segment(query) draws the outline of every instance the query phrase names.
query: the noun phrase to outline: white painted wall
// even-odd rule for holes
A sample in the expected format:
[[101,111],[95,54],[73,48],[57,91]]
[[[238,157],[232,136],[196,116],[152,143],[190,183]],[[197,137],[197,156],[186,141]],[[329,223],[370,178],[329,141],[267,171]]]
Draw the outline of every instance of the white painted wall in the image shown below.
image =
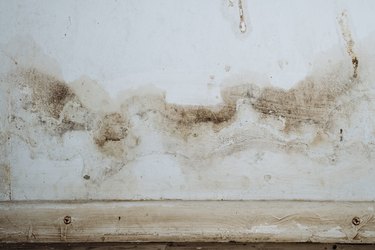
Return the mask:
[[[320,200],[375,200],[375,143],[374,60],[375,2],[370,0],[355,1],[299,0],[242,0],[247,31],[240,33],[238,1],[210,0],[177,1],[173,0],[77,1],[14,1],[0,0],[0,70],[2,82],[0,91],[1,167],[0,200],[121,199],[287,199]],[[37,121],[38,113],[24,108],[18,97],[28,96],[31,92],[16,86],[19,76],[9,78],[9,72],[31,67],[65,81],[71,86],[84,104],[94,110],[117,110],[124,99],[139,93],[165,91],[166,103],[197,105],[215,105],[224,102],[220,91],[226,86],[252,82],[261,88],[271,86],[290,89],[307,76],[317,76],[335,67],[335,83],[339,84],[352,71],[351,58],[347,52],[347,37],[341,33],[347,29],[354,43],[353,50],[359,58],[359,84],[349,95],[337,100],[337,106],[347,111],[346,104],[356,103],[344,116],[337,110],[337,123],[324,134],[325,141],[315,146],[311,146],[318,131],[314,126],[305,126],[297,133],[286,134],[278,127],[282,117],[262,123],[259,115],[250,107],[237,103],[238,112],[234,123],[219,132],[213,132],[208,124],[202,139],[175,139],[163,130],[153,127],[152,117],[146,121],[136,115],[137,105],[128,117],[133,125],[132,136],[140,140],[139,147],[127,146],[133,157],[119,160],[102,154],[92,142],[92,131],[75,131],[66,133],[60,138],[50,135]],[[277,148],[275,141],[280,144],[307,145],[308,149],[291,153]],[[344,128],[344,140],[340,144],[338,128]],[[91,83],[85,87],[79,84],[83,80]],[[89,174],[90,180],[83,179]]]

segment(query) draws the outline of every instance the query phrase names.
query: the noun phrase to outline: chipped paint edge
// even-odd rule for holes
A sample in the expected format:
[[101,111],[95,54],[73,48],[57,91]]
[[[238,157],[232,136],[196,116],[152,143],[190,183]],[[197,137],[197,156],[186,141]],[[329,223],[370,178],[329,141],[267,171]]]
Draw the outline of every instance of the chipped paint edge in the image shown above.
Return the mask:
[[[0,242],[37,242],[41,243],[54,242],[227,242],[308,242],[331,243],[375,243],[375,221],[374,216],[375,202],[344,202],[272,201],[107,201],[67,202],[31,201],[29,202],[0,202]],[[360,223],[356,225],[359,219]]]

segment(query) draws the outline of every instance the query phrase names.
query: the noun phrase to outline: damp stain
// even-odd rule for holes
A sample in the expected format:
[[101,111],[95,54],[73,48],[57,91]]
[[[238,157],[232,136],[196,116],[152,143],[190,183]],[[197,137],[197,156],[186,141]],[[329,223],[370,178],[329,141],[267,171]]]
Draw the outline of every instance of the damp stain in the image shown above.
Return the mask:
[[308,76],[289,89],[285,89],[274,87],[264,87],[262,88],[253,83],[237,85],[233,84],[223,89],[221,94],[224,101],[225,105],[236,108],[235,104],[240,100],[247,100],[246,104],[251,106],[253,110],[259,114],[260,119],[265,118],[273,118],[277,119],[281,118],[286,121],[282,130],[284,132],[298,131],[299,128],[304,125],[311,125],[323,130],[327,128],[331,119],[332,113],[338,104],[338,100],[343,96],[348,95],[352,89],[358,85],[359,81],[350,75],[346,69],[345,64],[335,66],[331,72],[327,72],[321,75],[314,75]]
[[132,93],[134,94],[122,102],[123,110],[136,110],[135,115],[154,129],[185,140],[189,137],[194,136],[196,137],[199,132],[204,132],[203,130],[218,132],[222,129],[228,126],[235,121],[236,109],[235,104],[229,104],[225,103],[218,105],[211,106],[197,105],[185,105],[170,103],[166,102],[165,93],[161,90],[156,93],[150,93],[144,94],[142,90]]
[[75,96],[65,83],[50,75],[42,73],[36,69],[28,69],[23,71],[19,71],[25,81],[24,83],[28,84],[32,89],[32,105],[34,109],[39,109],[47,113],[52,117],[58,120],[62,111],[65,105],[68,101],[73,99]]
[[329,134],[336,134],[338,128],[337,117],[349,117],[356,103],[352,101],[355,92],[360,83],[359,79],[353,77],[350,61],[342,61],[321,72],[313,72],[290,89],[283,89],[271,86],[263,87],[254,83],[249,78],[248,83],[237,84],[235,80],[222,88],[221,95],[223,102],[214,106],[201,106],[170,104],[162,97],[157,101],[158,105],[150,105],[146,113],[158,114],[159,119],[148,119],[157,129],[164,131],[165,151],[175,156],[186,166],[211,166],[224,157],[251,149],[288,153],[296,153],[324,161],[333,149],[329,149],[325,155],[319,152],[319,145],[333,145],[336,140]]
[[30,68],[28,69],[19,69],[16,74],[19,78],[19,82],[22,87],[31,90],[31,93],[24,98],[21,98],[25,101],[24,108],[27,110],[39,114],[38,117],[40,124],[46,128],[51,133],[61,136],[70,131],[80,131],[88,129],[90,123],[85,120],[83,116],[87,116],[88,111],[82,104],[79,99],[68,85],[64,81],[60,80],[53,76],[42,72],[34,68]]
[[23,103],[23,108],[27,111],[36,114],[39,125],[52,135],[61,137],[67,133],[74,131],[84,131],[88,133],[92,136],[92,140],[96,147],[104,156],[121,159],[126,159],[127,154],[126,149],[127,145],[123,142],[128,135],[129,123],[123,114],[114,112],[104,112],[93,110],[85,106],[70,85],[63,81],[53,76],[33,68],[19,69],[11,75],[15,76],[20,88],[25,95],[20,99]]
[[[162,134],[162,145],[166,145],[163,151],[181,158],[190,165],[192,161],[203,160],[228,155],[251,148],[263,147],[269,149],[274,147],[278,150],[295,149],[306,151],[309,146],[315,146],[324,140],[328,140],[326,135],[334,122],[334,116],[338,106],[360,82],[351,72],[351,63],[340,63],[324,74],[313,73],[288,90],[270,86],[266,87],[253,83],[239,84],[235,81],[223,86],[221,93],[222,103],[212,106],[172,104],[166,101],[165,95],[162,90],[156,94],[152,91],[130,92],[118,99],[119,104],[117,110],[94,110],[84,105],[81,100],[83,93],[77,93],[68,83],[34,69],[28,69],[16,73],[21,76],[21,85],[27,87],[30,91],[24,102],[26,110],[36,114],[42,127],[53,135],[61,136],[72,131],[81,131],[90,135],[95,148],[104,157],[115,161],[119,169],[139,156],[134,150],[142,140],[142,132],[136,137],[134,131],[152,131],[157,134]],[[248,119],[240,111],[245,108],[251,110],[256,116],[255,122],[239,126],[239,121]],[[304,139],[303,129],[307,127],[313,129],[316,136],[312,139]],[[284,121],[282,127],[274,125],[280,120]],[[290,134],[299,139],[290,140]],[[108,99],[108,103],[112,103],[116,100]]]
[[285,125],[283,130],[287,132],[298,129],[302,125],[311,124],[321,129],[325,129],[330,121],[330,115],[336,104],[339,97],[348,92],[352,88],[357,85],[357,82],[349,78],[344,81],[339,83],[330,81],[331,77],[328,76],[324,79],[315,80],[311,78],[306,79],[297,84],[297,86],[287,90],[275,88],[265,88],[261,90],[260,94],[255,100],[251,102],[252,107],[264,116],[281,117],[285,119]]

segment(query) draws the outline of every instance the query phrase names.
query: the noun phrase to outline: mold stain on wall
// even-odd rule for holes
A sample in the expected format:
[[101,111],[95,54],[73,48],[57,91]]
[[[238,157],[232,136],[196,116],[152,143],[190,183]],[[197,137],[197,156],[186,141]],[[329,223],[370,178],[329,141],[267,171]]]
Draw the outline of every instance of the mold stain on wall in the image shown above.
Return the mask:
[[293,130],[297,130],[300,125],[312,124],[321,129],[325,129],[330,121],[329,116],[336,104],[338,98],[352,89],[359,82],[349,77],[338,82],[335,74],[340,74],[338,70],[336,73],[330,73],[320,79],[316,79],[309,77],[297,84],[297,86],[287,90],[272,88],[266,88],[262,89],[259,96],[251,103],[252,107],[264,116],[281,117],[285,119],[285,126],[283,130],[286,132]]
[[[132,95],[120,100],[121,104],[117,111],[94,111],[82,103],[79,96],[67,83],[52,76],[41,72],[34,68],[20,70],[10,75],[15,75],[20,87],[25,94],[21,99],[25,110],[35,114],[42,128],[53,136],[61,137],[67,132],[78,131],[90,134],[94,145],[103,157],[111,159],[119,170],[118,163],[124,166],[132,160],[136,159],[137,155],[134,150],[142,140],[141,135],[135,136],[132,130],[132,120],[135,114],[140,117],[146,126],[155,132],[163,135],[165,153],[174,155],[186,165],[191,166],[192,163],[206,164],[219,157],[223,157],[251,148],[264,147],[272,150],[289,152],[290,150],[308,155],[309,145],[317,146],[321,140],[329,138],[335,123],[333,118],[338,107],[360,82],[357,77],[353,76],[345,63],[339,63],[333,71],[309,76],[294,87],[288,90],[272,87],[260,87],[253,83],[224,86],[221,93],[223,101],[220,105],[210,106],[179,105],[166,102],[163,90],[156,94],[142,94],[134,91]],[[252,112],[256,118],[239,127],[239,120],[246,120],[245,112]],[[303,134],[306,127],[313,129],[316,136],[305,138]]]
[[[308,77],[289,90],[272,87],[261,88],[253,83],[224,87],[222,91],[223,104],[213,107],[207,107],[185,106],[168,104],[161,114],[165,118],[159,126],[167,129],[167,141],[174,137],[177,142],[171,143],[167,147],[167,151],[179,154],[185,165],[202,165],[209,166],[212,161],[240,151],[244,151],[250,148],[262,148],[273,151],[290,152],[296,152],[308,155],[309,147],[315,147],[323,140],[333,141],[332,135],[337,126],[334,119],[339,106],[346,108],[340,112],[349,112],[350,108],[344,105],[352,89],[360,83],[352,77],[345,64],[333,71],[321,76],[317,75]],[[314,137],[305,137],[304,132],[307,128],[313,130]],[[256,118],[247,119],[244,110],[253,113]],[[246,124],[239,125],[241,120],[245,120]]]
[[102,153],[119,158],[124,154],[124,146],[122,142],[128,134],[129,127],[129,123],[124,116],[119,113],[112,113],[106,114],[100,120],[98,124],[98,128],[95,133],[94,137],[94,141]]
[[[90,154],[100,155],[102,161],[97,165],[103,165],[103,175],[112,176],[142,155],[151,154],[163,154],[174,157],[185,169],[213,168],[218,161],[240,152],[251,150],[279,152],[283,154],[296,153],[302,155],[310,160],[331,164],[332,155],[336,154],[340,147],[344,147],[346,130],[342,128],[342,119],[350,119],[353,111],[364,99],[358,93],[357,88],[363,84],[360,77],[358,56],[354,52],[354,43],[346,20],[347,16],[343,13],[338,20],[350,59],[336,62],[327,69],[313,72],[290,89],[284,89],[266,85],[266,83],[253,81],[250,77],[244,81],[230,80],[223,85],[221,93],[222,103],[214,106],[190,105],[167,103],[164,91],[159,89],[154,90],[146,89],[133,90],[116,100],[108,98],[107,102],[114,108],[94,108],[86,103],[90,102],[95,104],[95,96],[106,96],[98,90],[90,97],[83,91],[53,75],[36,68],[17,65],[17,69],[9,74],[7,80],[18,91],[14,91],[12,120],[14,133],[26,143],[35,147],[42,142],[37,136],[41,134],[61,139],[63,145],[64,135],[75,133],[86,133],[92,140],[86,151]],[[138,131],[149,131],[160,136],[162,148],[156,152],[143,152],[143,134]],[[27,134],[26,125],[32,119],[31,128],[43,132]],[[324,152],[315,152],[322,144],[329,148]],[[96,182],[95,176],[90,174],[90,178],[83,178],[88,182]]]
[[[81,112],[87,112],[87,110],[83,107],[78,98],[68,86],[62,81],[50,75],[41,72],[34,68],[29,68],[31,69],[19,70],[16,74],[21,78],[20,87],[27,91],[26,89],[31,91],[30,95],[26,95],[22,100],[24,100],[24,107],[25,109],[34,113],[38,113],[39,122],[51,133],[55,133],[61,136],[68,131],[82,131],[88,129],[90,122],[86,120],[79,120]],[[69,114],[74,112],[74,116]]]
[[[69,84],[58,78],[35,68],[23,68],[19,67],[8,75],[7,80],[15,89],[12,102],[13,106],[11,123],[12,133],[22,140],[30,147],[31,151],[36,148],[43,154],[47,154],[46,150],[50,150],[49,146],[43,145],[48,142],[47,138],[55,138],[59,140],[62,147],[64,144],[64,136],[75,132],[88,134],[91,138],[92,144],[99,156],[98,161],[102,163],[96,165],[101,165],[103,174],[110,176],[121,170],[121,168],[134,158],[131,154],[134,147],[136,147],[136,137],[130,132],[129,132],[131,125],[124,113],[118,112],[112,110],[107,112],[103,111],[94,110],[84,104],[74,88]],[[96,179],[92,179],[90,183],[95,183]],[[104,161],[100,161],[101,157]]]

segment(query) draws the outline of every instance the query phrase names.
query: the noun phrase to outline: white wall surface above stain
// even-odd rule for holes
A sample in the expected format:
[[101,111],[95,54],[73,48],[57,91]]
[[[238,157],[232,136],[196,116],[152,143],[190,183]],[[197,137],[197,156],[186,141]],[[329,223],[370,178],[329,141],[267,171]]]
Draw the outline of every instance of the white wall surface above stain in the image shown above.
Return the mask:
[[[326,200],[374,200],[375,133],[374,72],[374,21],[375,1],[291,1],[242,1],[247,29],[245,33],[240,33],[238,1],[194,1],[152,0],[110,1],[10,1],[0,0],[0,50],[2,83],[0,88],[1,148],[0,176],[5,184],[0,185],[0,198],[4,200],[53,199],[303,199]],[[209,111],[206,118],[195,109],[185,117],[181,115],[193,105],[223,105],[237,112],[227,117],[219,112]],[[289,100],[285,91],[298,87],[304,81],[289,111],[284,107],[265,106],[278,98]],[[49,84],[60,82],[58,93],[64,92],[63,105],[53,103],[54,111],[44,101],[49,99]],[[348,46],[352,46],[355,57],[359,60],[358,77],[353,78],[353,63]],[[309,92],[316,106],[310,106],[302,96]],[[278,91],[279,98],[273,92],[260,92],[267,87]],[[239,93],[237,88],[226,90],[230,86],[247,86]],[[347,41],[344,32],[349,32],[353,44]],[[310,79],[317,87],[308,89]],[[345,28],[340,26],[340,18],[344,18]],[[338,96],[330,100],[331,90]],[[215,125],[214,119],[222,120]],[[279,110],[281,115],[272,115]],[[293,116],[295,110],[299,120]]]
[[[354,39],[360,41],[373,33],[371,26],[374,2],[367,1],[244,1],[245,13],[249,28],[245,34],[241,34],[238,28],[239,20],[237,0],[232,8],[228,1],[52,1],[3,1],[1,3],[1,43],[5,44],[20,36],[28,35],[42,48],[43,52],[57,61],[67,81],[72,81],[83,75],[87,75],[100,82],[110,93],[115,94],[120,89],[152,83],[169,90],[167,96],[171,101],[181,103],[214,103],[219,101],[207,93],[207,85],[210,81],[216,88],[228,76],[253,72],[266,76],[274,86],[290,87],[310,72],[314,62],[321,53],[333,48],[340,49],[345,52],[336,17],[344,10],[348,8]],[[181,96],[180,85],[192,86]],[[230,72],[225,71],[226,66],[230,66]],[[210,79],[211,74],[215,76],[214,81]]]

